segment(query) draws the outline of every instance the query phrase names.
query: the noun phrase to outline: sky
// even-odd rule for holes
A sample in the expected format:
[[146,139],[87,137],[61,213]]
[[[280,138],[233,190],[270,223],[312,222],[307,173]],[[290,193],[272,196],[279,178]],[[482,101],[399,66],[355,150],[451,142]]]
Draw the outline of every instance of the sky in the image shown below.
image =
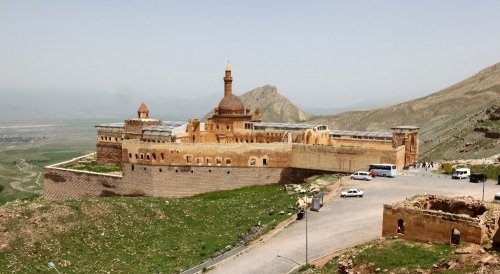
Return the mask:
[[0,96],[19,96],[22,101],[42,95],[58,97],[87,96],[98,100],[101,93],[119,98],[132,97],[139,102],[144,94],[189,99],[223,95],[223,70],[229,60],[233,69],[233,93],[240,94],[267,83],[277,86],[279,92],[301,106],[320,108],[335,108],[390,104],[424,96],[467,78],[482,69],[500,61],[500,1],[425,1],[216,1],[46,1],[0,0]]

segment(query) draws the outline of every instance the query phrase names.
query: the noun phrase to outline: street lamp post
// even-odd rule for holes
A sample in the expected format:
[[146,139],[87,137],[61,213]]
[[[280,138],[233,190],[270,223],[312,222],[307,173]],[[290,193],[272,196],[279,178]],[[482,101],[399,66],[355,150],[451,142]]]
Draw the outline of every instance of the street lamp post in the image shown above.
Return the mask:
[[[482,201],[484,204],[484,197],[485,181],[486,181],[483,177],[482,179],[483,183],[482,196]],[[485,168],[485,158],[483,158],[483,168]]]
[[306,259],[305,261],[307,266],[308,260],[308,221],[307,210],[308,212],[307,207],[307,202],[306,204],[305,214],[306,222],[306,250],[305,248],[306,254]]
[[60,273],[57,269],[54,263],[53,262],[49,262],[48,264],[48,268],[51,269],[53,269],[57,272],[56,273],[60,274]]

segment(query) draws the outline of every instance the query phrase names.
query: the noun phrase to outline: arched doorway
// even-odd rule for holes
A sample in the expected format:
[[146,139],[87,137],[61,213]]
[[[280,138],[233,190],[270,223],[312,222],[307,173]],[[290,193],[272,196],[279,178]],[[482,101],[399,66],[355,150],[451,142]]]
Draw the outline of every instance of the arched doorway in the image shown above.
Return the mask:
[[403,219],[399,219],[397,222],[397,233],[400,234],[404,234],[405,232],[405,226],[404,221]]
[[460,242],[460,231],[457,229],[452,229],[451,234],[451,236],[450,243],[454,245],[458,245]]

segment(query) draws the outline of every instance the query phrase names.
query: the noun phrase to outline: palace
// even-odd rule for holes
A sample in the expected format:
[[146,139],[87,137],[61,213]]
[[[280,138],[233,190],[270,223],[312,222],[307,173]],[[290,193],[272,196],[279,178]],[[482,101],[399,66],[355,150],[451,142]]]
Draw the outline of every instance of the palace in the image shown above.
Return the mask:
[[128,196],[185,197],[213,191],[225,190],[254,185],[300,182],[310,175],[325,173],[345,173],[368,169],[369,163],[395,163],[399,171],[412,164],[418,159],[418,128],[411,126],[399,126],[392,128],[392,132],[369,132],[333,130],[324,125],[262,122],[262,111],[258,108],[253,112],[245,107],[240,98],[232,94],[232,83],[231,68],[229,64],[225,68],[224,85],[224,95],[212,116],[203,123],[198,119],[191,119],[187,122],[162,121],[151,118],[147,107],[143,102],[137,112],[137,117],[118,123],[97,125],[96,159],[99,164],[120,164],[124,170],[122,176],[110,175],[66,169],[73,161],[53,165],[45,168],[45,197],[49,199],[68,199],[119,195]]

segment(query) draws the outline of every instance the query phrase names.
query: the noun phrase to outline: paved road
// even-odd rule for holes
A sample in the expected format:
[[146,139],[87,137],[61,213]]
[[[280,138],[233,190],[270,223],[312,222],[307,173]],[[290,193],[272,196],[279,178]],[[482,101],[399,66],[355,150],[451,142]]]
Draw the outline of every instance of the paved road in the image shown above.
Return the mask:
[[[365,198],[345,198],[337,199],[327,204],[318,212],[308,211],[308,256],[310,260],[349,246],[378,238],[381,234],[382,224],[383,204],[395,202],[416,194],[438,194],[450,196],[469,195],[481,200],[482,192],[482,184],[469,183],[468,180],[453,180],[448,177],[433,175],[422,170],[409,170],[406,175],[395,178],[384,178],[378,177],[369,182],[345,180],[344,187],[357,187],[365,190]],[[300,221],[293,224],[274,237],[252,248],[246,253],[234,258],[215,268],[209,273],[286,273],[300,264],[305,264],[305,239],[306,221]],[[491,181],[485,186],[485,200],[491,200],[494,194],[500,191],[500,186]]]

